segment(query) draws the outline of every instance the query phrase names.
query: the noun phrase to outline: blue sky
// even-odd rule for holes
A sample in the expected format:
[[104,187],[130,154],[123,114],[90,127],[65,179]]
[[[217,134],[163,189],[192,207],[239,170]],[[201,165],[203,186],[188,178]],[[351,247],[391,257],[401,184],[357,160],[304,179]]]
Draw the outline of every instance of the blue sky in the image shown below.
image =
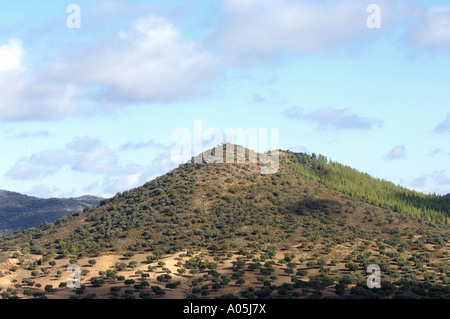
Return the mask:
[[[291,0],[151,1],[47,1],[43,4],[36,1],[9,2],[0,0],[0,188],[41,197],[67,197],[88,194],[108,196],[139,185],[178,166],[171,153],[177,142],[172,139],[172,134],[178,127],[194,131],[194,121],[201,120],[204,129],[215,127],[225,132],[226,128],[279,128],[279,148],[317,153],[370,174],[422,192],[450,193],[450,145],[450,5],[445,1],[375,1],[355,0],[313,1]],[[377,4],[381,10],[381,28],[367,28],[368,4]],[[68,28],[67,20],[71,13],[65,10],[71,4],[79,5],[81,28]]]

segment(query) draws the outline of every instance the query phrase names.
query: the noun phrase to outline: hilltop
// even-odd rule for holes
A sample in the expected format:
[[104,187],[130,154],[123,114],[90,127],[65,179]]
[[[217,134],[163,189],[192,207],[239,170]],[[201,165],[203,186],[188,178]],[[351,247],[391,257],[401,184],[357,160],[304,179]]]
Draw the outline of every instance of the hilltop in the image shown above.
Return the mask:
[[[141,186],[102,201],[100,206],[86,209],[35,229],[4,237],[0,242],[0,287],[4,288],[2,297],[34,298],[325,298],[450,298],[449,281],[450,228],[447,224],[450,206],[448,197],[423,195],[374,178],[320,156],[278,150],[280,164],[277,173],[261,175],[261,163],[208,164],[204,162],[189,162]],[[366,286],[366,267],[376,263],[381,269],[382,288],[369,290]],[[81,289],[67,288],[68,264],[79,265]],[[238,146],[233,146],[236,158]]]
[[91,196],[84,196],[73,198],[55,198],[45,199],[29,196],[14,192],[4,190],[0,190],[0,236],[13,233],[13,232],[39,226],[43,223],[51,223],[55,221],[59,218],[70,214],[91,206],[97,206],[102,198]]

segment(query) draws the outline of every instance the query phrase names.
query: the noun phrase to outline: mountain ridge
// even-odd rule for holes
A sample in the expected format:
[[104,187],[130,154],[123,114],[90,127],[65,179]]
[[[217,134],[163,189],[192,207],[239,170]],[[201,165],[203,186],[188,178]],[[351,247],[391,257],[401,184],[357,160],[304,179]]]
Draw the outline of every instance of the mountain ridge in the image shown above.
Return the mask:
[[26,195],[16,192],[4,190],[0,190],[0,235],[8,234],[20,230],[24,230],[31,227],[36,227],[45,222],[49,223],[53,222],[59,218],[85,208],[98,205],[102,199],[96,196],[86,195],[78,197],[64,198],[42,198]]

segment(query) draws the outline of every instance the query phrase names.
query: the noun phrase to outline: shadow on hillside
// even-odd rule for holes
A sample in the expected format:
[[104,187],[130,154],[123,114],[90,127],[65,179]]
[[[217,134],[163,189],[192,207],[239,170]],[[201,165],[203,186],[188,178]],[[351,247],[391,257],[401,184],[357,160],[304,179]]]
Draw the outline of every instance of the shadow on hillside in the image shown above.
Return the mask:
[[344,206],[339,202],[333,200],[321,199],[305,199],[290,206],[289,210],[300,216],[311,216],[315,213],[335,214],[342,213]]

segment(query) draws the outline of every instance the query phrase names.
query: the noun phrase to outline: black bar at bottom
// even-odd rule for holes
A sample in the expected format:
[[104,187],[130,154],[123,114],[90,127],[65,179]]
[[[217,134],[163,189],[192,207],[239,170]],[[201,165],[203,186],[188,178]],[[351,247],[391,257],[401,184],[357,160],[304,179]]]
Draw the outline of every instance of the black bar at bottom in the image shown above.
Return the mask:
[[146,319],[160,314],[176,318],[273,318],[277,319],[288,318],[300,318],[312,315],[321,317],[326,316],[334,317],[338,314],[361,317],[377,315],[381,316],[398,314],[403,316],[416,313],[426,307],[449,307],[449,300],[312,300],[266,300],[262,299],[242,300],[221,300],[217,299],[205,300],[187,300],[183,299],[169,300],[165,299],[137,300],[118,300],[0,300],[0,306],[4,312],[11,309],[11,313],[30,314],[43,314],[53,307],[63,314],[98,316],[103,319],[112,314],[116,315],[137,316],[145,315]]

